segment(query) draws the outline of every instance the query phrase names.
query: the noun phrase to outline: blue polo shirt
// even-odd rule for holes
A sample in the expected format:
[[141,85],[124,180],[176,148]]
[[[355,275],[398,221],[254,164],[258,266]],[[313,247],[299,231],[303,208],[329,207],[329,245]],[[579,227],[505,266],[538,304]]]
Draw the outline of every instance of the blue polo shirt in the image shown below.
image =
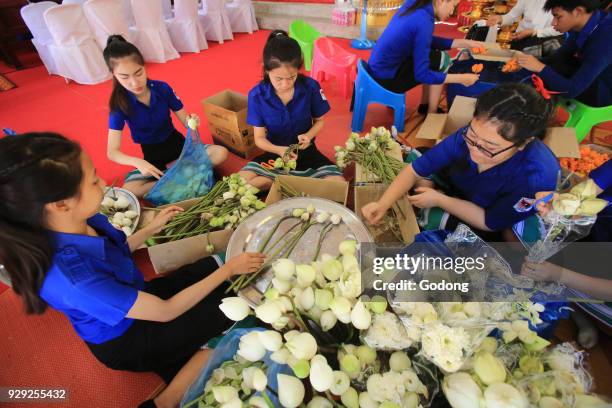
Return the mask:
[[591,230],[588,238],[590,241],[601,242],[608,242],[612,241],[612,160],[609,160],[603,164],[589,174],[589,177],[603,190],[598,196],[598,198],[608,200],[608,206],[597,215],[597,219]]
[[330,106],[318,82],[311,78],[300,75],[294,85],[294,96],[285,106],[276,94],[272,84],[263,81],[250,90],[248,98],[247,123],[253,126],[267,128],[267,138],[271,143],[281,146],[287,146],[298,142],[297,136],[310,130],[313,124],[313,118],[320,118],[330,110]]
[[99,236],[95,237],[85,235],[51,232],[51,238],[55,248],[52,264],[46,276],[39,294],[50,306],[66,315],[81,338],[90,343],[99,344],[120,336],[133,324],[133,320],[125,317],[136,300],[138,291],[143,290],[145,285],[143,276],[133,261],[124,233],[114,228],[103,215],[98,214],[88,219],[88,224],[98,232]]
[[171,111],[175,112],[183,108],[183,104],[176,95],[171,87],[165,82],[153,80],[148,80],[147,85],[151,91],[150,104],[147,106],[138,100],[134,94],[128,91],[127,93],[130,103],[130,112],[129,116],[121,111],[111,111],[109,117],[109,128],[115,130],[123,130],[125,123],[127,122],[131,132],[131,136],[134,142],[138,144],[143,144],[162,143],[174,130],[171,118]]
[[402,63],[411,57],[414,62],[414,77],[418,82],[426,84],[442,84],[446,77],[446,73],[431,70],[429,56],[431,49],[446,50],[452,47],[452,39],[433,36],[435,19],[432,2],[404,16],[400,15],[413,4],[415,0],[407,0],[392,18],[372,50],[368,64],[374,77],[379,80],[395,78],[398,70]]
[[550,57],[543,62],[551,62],[558,61],[568,63],[577,60],[580,66],[573,76],[568,78],[558,73],[548,65],[538,74],[543,80],[547,88],[552,91],[562,92],[562,96],[569,98],[576,98],[588,89],[595,82],[597,89],[597,106],[608,106],[612,104],[612,14],[600,10],[595,10],[587,23],[580,32],[570,32],[569,36],[562,46]]
[[509,227],[534,213],[533,211],[521,213],[514,210],[514,206],[522,197],[533,198],[536,192],[555,190],[559,166],[558,161],[549,148],[539,139],[534,140],[507,160],[482,172],[478,172],[477,164],[471,160],[468,147],[462,135],[465,128],[449,136],[411,163],[414,170],[420,177],[426,177],[442,171],[460,198],[473,202],[485,210],[485,223],[489,229],[496,231]]

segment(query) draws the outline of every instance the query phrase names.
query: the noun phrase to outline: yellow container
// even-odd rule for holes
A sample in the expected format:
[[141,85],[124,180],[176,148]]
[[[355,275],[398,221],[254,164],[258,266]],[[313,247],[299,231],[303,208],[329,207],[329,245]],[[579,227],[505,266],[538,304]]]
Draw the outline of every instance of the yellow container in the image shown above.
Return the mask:
[[[393,0],[389,1],[368,0],[368,8],[366,24],[370,27],[382,27],[386,26],[404,1]],[[357,10],[357,25],[361,24],[362,12],[362,5],[359,1],[355,6]]]

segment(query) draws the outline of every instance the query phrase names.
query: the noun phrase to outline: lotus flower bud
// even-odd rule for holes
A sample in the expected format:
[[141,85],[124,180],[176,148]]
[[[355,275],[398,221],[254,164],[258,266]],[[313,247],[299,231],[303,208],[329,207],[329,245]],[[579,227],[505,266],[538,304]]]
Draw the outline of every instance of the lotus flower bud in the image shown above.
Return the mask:
[[249,389],[253,389],[258,391],[262,391],[266,389],[267,383],[267,377],[263,371],[259,367],[251,366],[246,368],[242,371],[242,375],[244,383]]
[[411,393],[406,393],[402,399],[401,407],[404,408],[418,408],[419,406],[419,399],[418,395],[414,392],[409,392]]
[[589,178],[573,187],[570,191],[570,193],[578,197],[582,200],[591,198],[595,198],[597,194],[597,186],[593,180]]
[[269,408],[269,407],[266,401],[263,397],[259,396],[253,396],[255,397],[251,397],[248,401],[248,404],[249,408]]
[[354,142],[352,140],[348,140],[346,143],[346,149],[349,151],[353,151],[355,148],[356,147]]
[[306,212],[302,214],[300,218],[301,218],[301,220],[305,222],[306,221],[308,221],[310,217],[310,213]]
[[285,294],[291,290],[291,282],[286,280],[280,279],[276,277],[272,279],[272,284],[273,288],[277,290],[279,294]]
[[314,281],[316,277],[316,270],[312,266],[308,265],[297,265],[296,268],[297,282],[298,286],[302,287],[306,287],[311,285]]
[[282,374],[277,375],[279,401],[284,408],[295,408],[302,404],[303,398],[304,400],[305,390],[301,381],[295,377]]
[[298,378],[303,379],[308,377],[309,375],[310,370],[310,366],[308,361],[304,359],[301,359],[294,362],[289,366],[292,368],[293,372]]
[[362,345],[357,347],[355,351],[355,355],[357,356],[362,365],[366,365],[374,363],[376,361],[377,355],[376,350],[366,345]]
[[287,349],[288,348],[292,355],[298,359],[302,359],[309,360],[316,354],[317,350],[317,344],[315,338],[309,333],[301,333],[290,339],[286,344]]
[[469,374],[463,372],[459,372],[446,376],[443,381],[442,388],[449,403],[453,408],[478,408],[481,406],[480,402],[482,397],[482,393],[479,387]]
[[243,299],[239,297],[229,297],[222,299],[222,304],[218,306],[224,314],[231,320],[236,321],[242,320],[248,316],[250,312],[250,308],[247,302]]
[[575,215],[580,207],[580,198],[571,193],[565,193],[560,195],[554,199],[552,204],[554,211],[563,216],[568,216]]
[[340,316],[350,315],[351,311],[351,305],[349,300],[343,297],[335,297],[329,305],[333,313],[340,319]]
[[275,362],[279,364],[286,364],[291,354],[289,350],[285,348],[280,348],[280,349],[274,352],[270,355],[270,359]]
[[333,300],[333,295],[329,290],[323,289],[316,289],[315,292],[315,303],[317,307],[324,311],[330,308],[330,305]]
[[288,281],[293,277],[296,271],[296,267],[294,262],[289,259],[278,259],[273,263],[272,268],[277,278],[282,279]]
[[257,317],[265,323],[272,324],[281,317],[281,311],[276,302],[268,301],[263,301],[265,302],[255,308],[255,313]]
[[374,295],[368,305],[369,306],[371,311],[376,314],[381,314],[385,312],[387,308],[387,300],[383,297],[379,295]]
[[280,294],[280,293],[276,288],[272,287],[273,288],[268,288],[264,294],[264,297],[269,300],[275,300],[279,298]]
[[342,263],[343,271],[351,273],[358,272],[360,271],[358,259],[353,255],[347,255],[342,257]]
[[[371,315],[361,300],[359,300],[352,309],[351,314],[351,321],[354,327],[360,330],[366,330],[370,327],[371,323]],[[333,306],[332,309],[333,312]]]
[[359,408],[359,397],[357,392],[354,388],[350,387],[341,395],[341,401],[343,405],[347,408]]
[[233,191],[228,191],[224,193],[223,194],[223,198],[224,200],[228,200],[233,199],[236,195],[237,194]]
[[105,196],[102,201],[100,205],[104,208],[112,208],[114,207],[115,199],[114,201],[111,197]]
[[125,209],[129,207],[129,200],[125,197],[120,195],[114,203],[114,207],[117,209]]
[[315,296],[312,287],[307,287],[307,288],[303,290],[299,297],[298,302],[302,310],[308,311],[309,310],[314,306],[315,302]]
[[362,408],[378,408],[379,406],[378,402],[377,402],[371,398],[368,392],[363,392],[359,394],[359,407]]
[[339,279],[343,271],[341,262],[336,259],[330,259],[323,262],[323,273],[324,277],[330,281],[335,281]]
[[315,210],[315,209],[314,205],[311,204],[307,206],[306,211],[310,214],[314,214]]
[[331,214],[330,221],[331,221],[333,225],[337,225],[341,223],[342,222],[342,218],[341,215],[337,214],[333,214],[332,216]]
[[212,388],[214,398],[216,402],[221,403],[225,403],[238,397],[238,391],[234,387],[228,386],[216,386]]
[[261,345],[267,350],[274,352],[279,350],[282,346],[283,342],[282,337],[278,332],[271,330],[264,331],[257,331]]
[[260,342],[257,332],[250,332],[241,337],[237,354],[248,361],[254,362],[261,360],[265,356],[266,350]]
[[357,242],[355,240],[349,239],[350,240],[345,240],[340,243],[339,247],[339,251],[342,255],[346,256],[347,255],[353,255],[353,257],[356,253],[357,246]]
[[281,316],[280,318],[273,323],[272,322],[272,327],[276,330],[281,330],[285,328],[289,323],[290,321],[288,317],[286,316]]
[[594,198],[590,198],[582,201],[580,205],[580,214],[587,216],[594,216],[600,212],[609,205],[608,201],[603,199]]
[[311,365],[309,378],[312,386],[316,391],[321,392],[327,391],[332,385],[334,381],[333,371],[326,361],[324,357],[322,357],[322,360],[313,358],[311,361]]
[[474,360],[474,371],[482,382],[487,385],[499,382],[504,382],[506,377],[506,372],[505,367],[501,361],[490,353],[486,352],[480,352]]
[[325,310],[321,315],[320,319],[321,327],[323,331],[328,331],[334,327],[337,322],[337,318],[333,312],[329,310]]
[[333,371],[333,382],[330,388],[330,390],[333,395],[339,396],[343,394],[347,391],[350,386],[350,380],[347,374],[341,371]]
[[311,401],[307,404],[306,408],[333,408],[333,404],[325,398],[324,398],[320,396],[316,396],[311,399]]
[[361,369],[361,365],[359,360],[356,355],[350,354],[346,354],[340,361],[340,369],[344,372],[351,378],[357,378],[360,373]]
[[391,370],[397,372],[401,372],[410,368],[411,366],[411,361],[405,352],[401,351],[397,351],[392,353],[389,360],[389,365]]
[[328,212],[322,211],[316,217],[316,222],[319,223],[325,223],[328,219],[330,216]]
[[300,208],[297,208],[292,211],[292,216],[298,218],[300,218],[305,212],[305,210]]
[[488,352],[492,354],[496,352],[497,348],[497,339],[496,339],[492,337],[487,337],[485,338],[484,338],[480,345],[478,349],[478,351],[483,351]]
[[293,337],[297,336],[300,332],[297,330],[291,330],[287,332],[286,332],[283,337],[284,337],[286,341],[288,341],[292,339]]
[[500,382],[489,385],[484,393],[484,398],[487,407],[522,408],[526,408],[529,405],[526,399],[516,388],[509,384]]

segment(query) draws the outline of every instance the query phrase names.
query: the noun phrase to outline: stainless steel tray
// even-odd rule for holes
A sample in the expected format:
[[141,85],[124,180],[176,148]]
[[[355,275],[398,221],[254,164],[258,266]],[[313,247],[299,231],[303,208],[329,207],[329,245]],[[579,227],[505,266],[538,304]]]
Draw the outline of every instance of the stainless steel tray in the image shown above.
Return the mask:
[[[292,211],[297,208],[305,208],[310,205],[315,207],[314,217],[324,211],[330,214],[339,214],[342,218],[342,223],[330,230],[322,243],[320,254],[326,253],[334,256],[338,255],[338,244],[346,238],[353,237],[359,242],[374,242],[372,235],[355,213],[343,206],[327,199],[307,197],[298,197],[281,200],[254,214],[238,226],[230,239],[226,254],[228,260],[244,252],[256,252],[268,235],[283,217],[291,215]],[[300,240],[299,243],[289,257],[296,263],[310,263],[315,253],[321,230],[323,225],[318,224],[312,226]],[[239,295],[253,305],[259,304],[263,293],[269,285],[273,276],[271,270],[263,272],[252,285],[240,291]],[[277,230],[271,238],[270,244],[282,236],[297,222],[297,218],[291,218],[282,222]]]

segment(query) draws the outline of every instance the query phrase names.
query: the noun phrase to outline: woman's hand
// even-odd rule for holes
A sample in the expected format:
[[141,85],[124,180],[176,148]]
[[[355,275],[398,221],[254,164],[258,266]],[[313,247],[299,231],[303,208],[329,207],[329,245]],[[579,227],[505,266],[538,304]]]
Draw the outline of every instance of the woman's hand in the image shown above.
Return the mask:
[[500,24],[502,20],[501,16],[497,15],[492,15],[494,16],[491,16],[487,19],[486,24],[488,26],[492,26]]
[[467,87],[472,85],[478,81],[479,79],[479,75],[477,74],[471,74],[465,73],[467,74],[457,74],[457,75],[459,79],[459,83]]
[[407,196],[407,197],[411,204],[419,208],[430,208],[440,206],[440,199],[445,195],[439,191],[429,187],[417,187],[414,191],[418,194]]
[[135,167],[141,172],[144,177],[150,175],[156,178],[156,179],[160,179],[165,174],[160,170],[147,161],[139,158],[135,158],[133,165]]
[[224,267],[228,269],[231,277],[232,276],[251,273],[256,272],[263,264],[265,260],[266,255],[261,253],[256,253],[250,252],[248,253],[243,253],[229,260],[225,263]]
[[159,211],[157,215],[153,219],[146,227],[150,230],[151,234],[156,234],[161,231],[170,220],[180,212],[184,211],[181,207],[175,206],[170,206]]
[[464,39],[457,39],[453,41],[452,47],[455,48],[482,48],[482,47],[486,48],[486,43],[481,41],[472,40]]
[[304,150],[309,147],[311,143],[311,139],[308,135],[304,134],[300,134],[302,135],[298,135],[298,140],[299,148],[300,150]]
[[[545,203],[546,202],[540,202],[536,205],[536,209],[539,213],[541,216],[545,216],[552,208],[552,202],[558,197],[558,193],[554,193],[553,195],[553,199]],[[550,194],[552,192],[539,192],[535,194],[535,196],[536,200],[544,197]]]
[[361,211],[364,217],[368,222],[369,224],[373,225],[377,225],[384,217],[387,211],[379,202],[372,202],[362,207]]
[[521,271],[521,275],[526,276],[534,280],[539,281],[561,281],[562,276],[564,268],[560,266],[550,263],[551,262],[535,263],[529,262],[526,260],[522,267]]
[[198,115],[194,113],[187,115],[186,120],[187,127],[189,127],[189,121],[194,119],[196,127],[199,127],[201,123],[201,121]]
[[529,37],[535,36],[536,32],[535,30],[531,29],[526,29],[519,32],[513,34],[512,38],[514,39],[512,40],[520,40]]
[[541,62],[534,56],[520,52],[516,53],[518,65],[532,72],[539,73],[545,68],[545,64]]

